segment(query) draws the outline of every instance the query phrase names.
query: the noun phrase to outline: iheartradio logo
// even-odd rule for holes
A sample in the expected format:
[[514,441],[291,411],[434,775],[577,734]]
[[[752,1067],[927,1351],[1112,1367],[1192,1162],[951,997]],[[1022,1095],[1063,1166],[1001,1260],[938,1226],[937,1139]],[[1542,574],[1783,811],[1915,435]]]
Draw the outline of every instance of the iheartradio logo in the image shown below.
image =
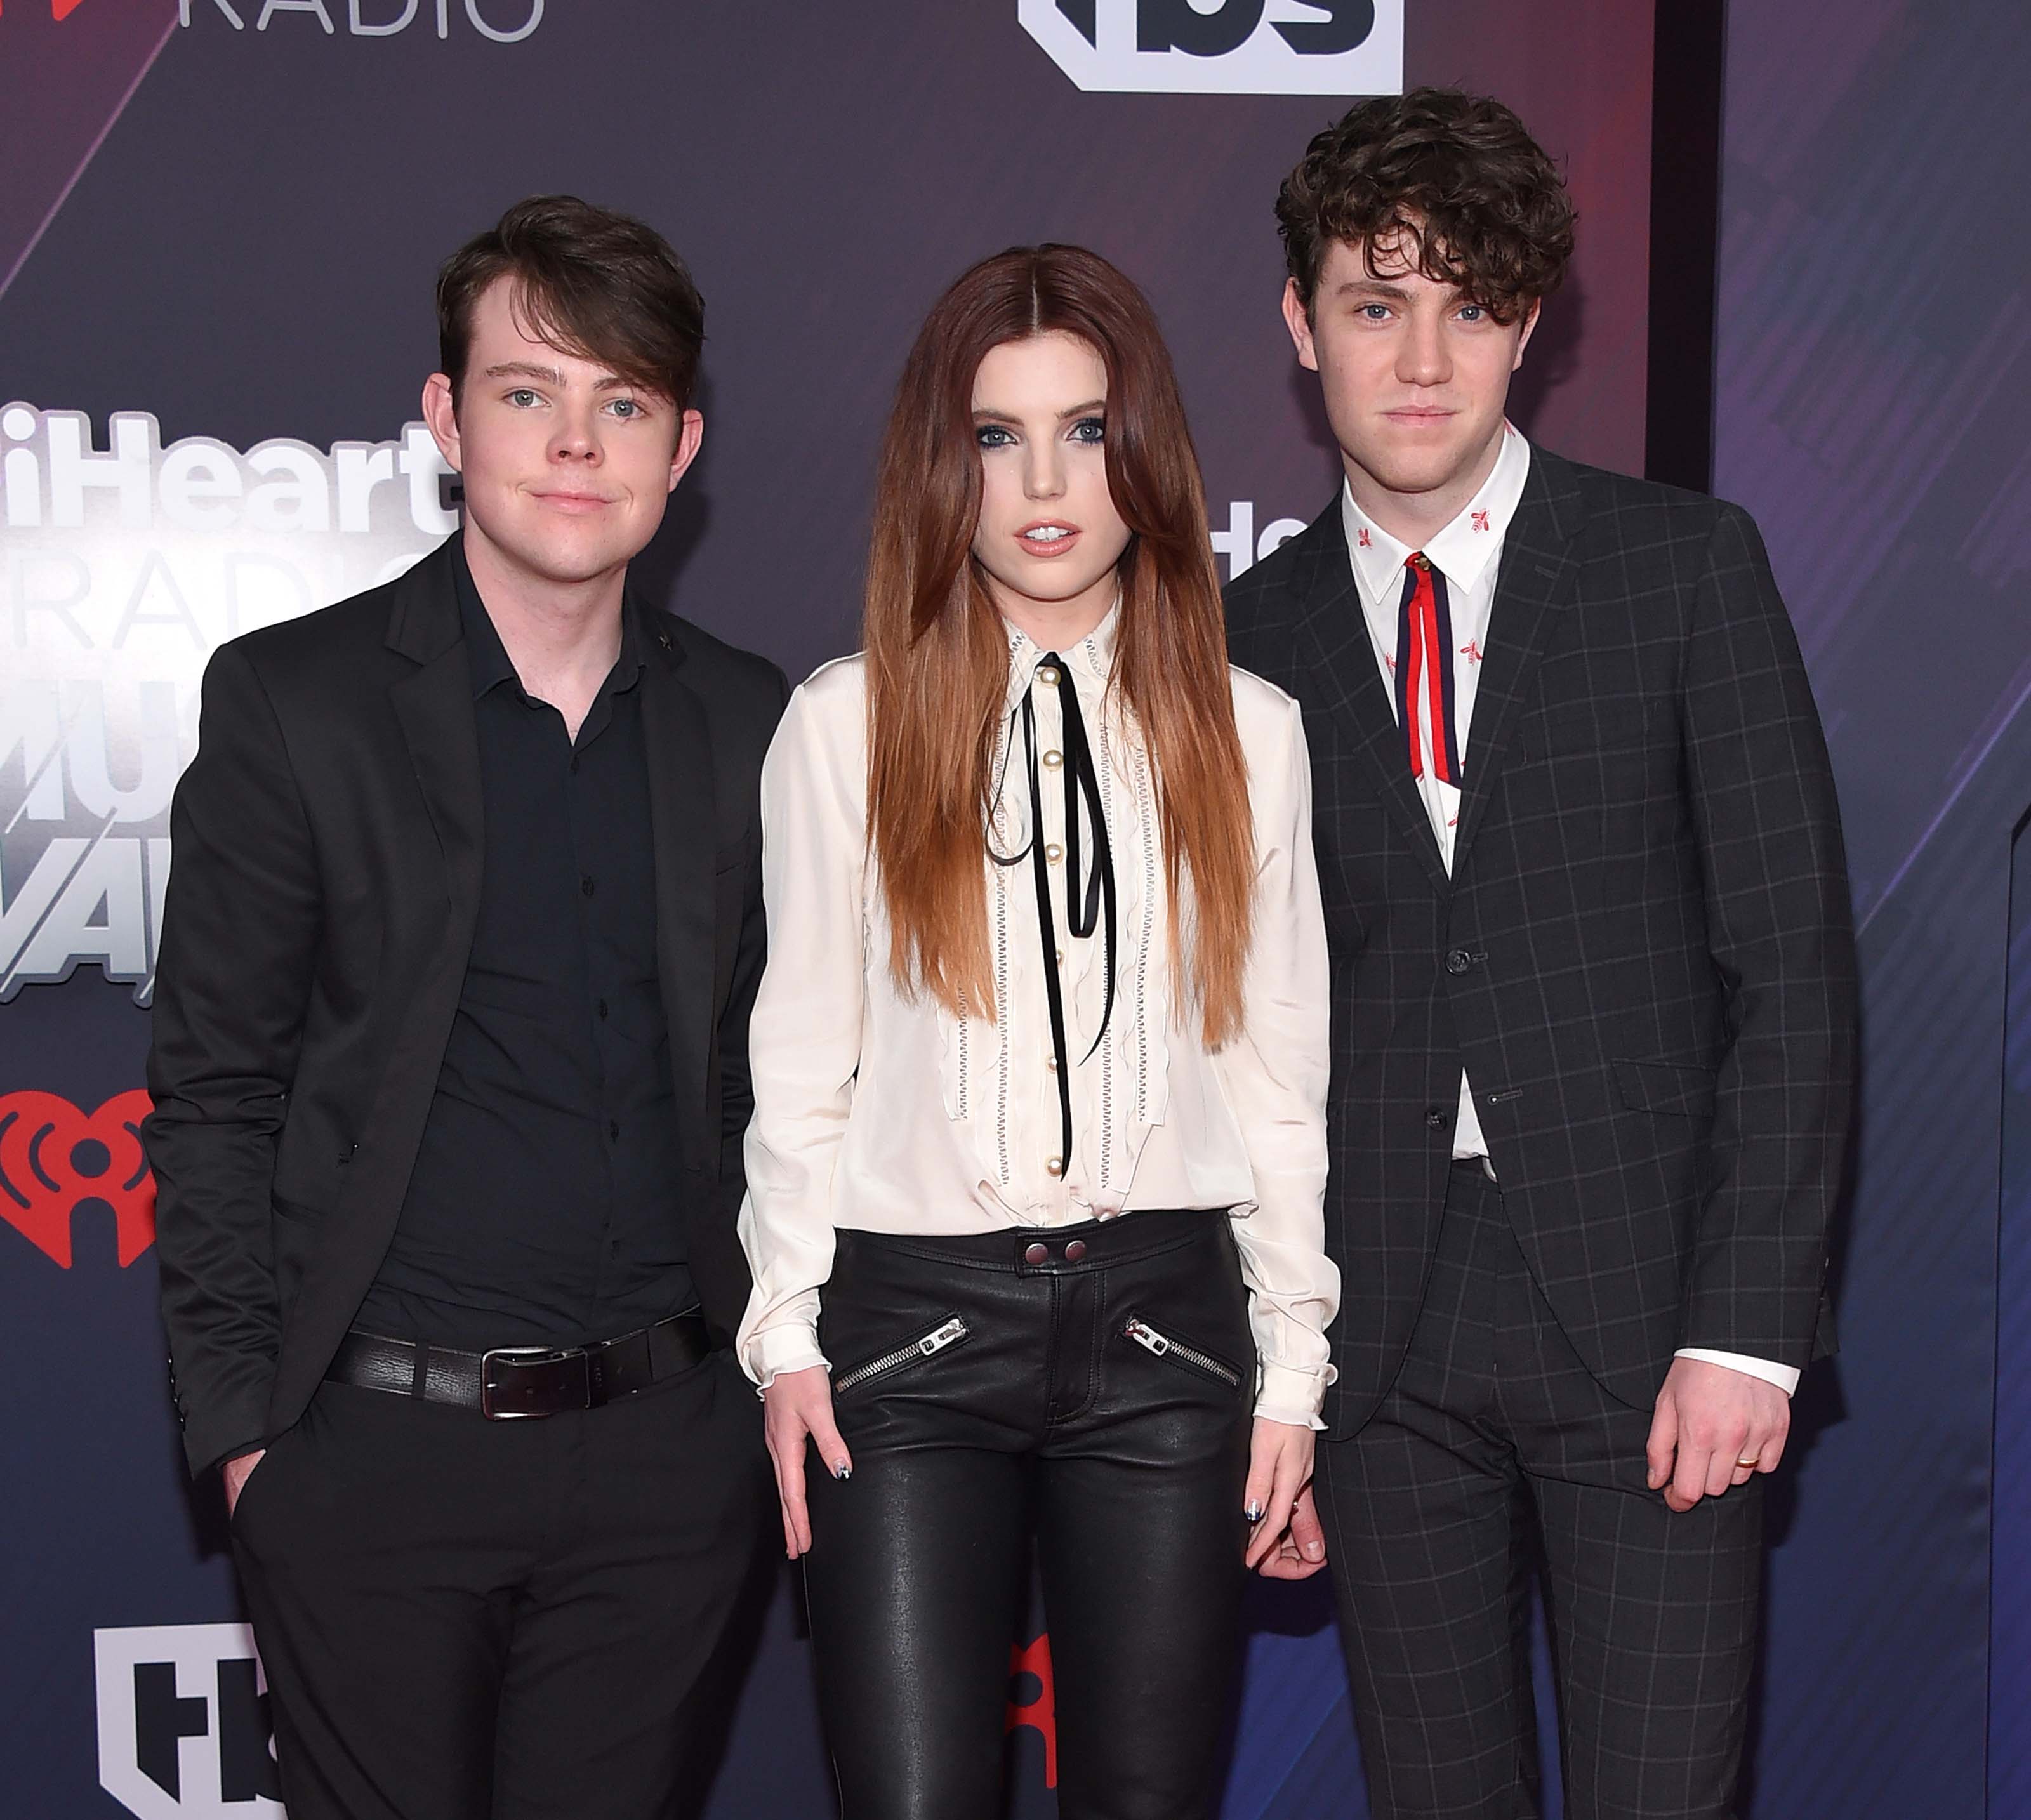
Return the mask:
[[0,1215],[61,1268],[73,1267],[73,1216],[82,1202],[97,1200],[111,1206],[116,1219],[118,1263],[124,1270],[155,1241],[155,1182],[142,1149],[138,1128],[153,1106],[145,1090],[134,1089],[116,1096],[89,1114],[54,1093],[25,1090],[0,1096]]

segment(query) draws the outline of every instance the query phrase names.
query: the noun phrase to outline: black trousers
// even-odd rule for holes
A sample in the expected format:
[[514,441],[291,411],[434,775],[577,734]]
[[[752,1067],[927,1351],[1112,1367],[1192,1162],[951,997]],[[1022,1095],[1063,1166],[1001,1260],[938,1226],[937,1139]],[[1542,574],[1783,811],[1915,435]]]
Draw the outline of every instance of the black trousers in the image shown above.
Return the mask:
[[270,1689],[284,1800],[293,1820],[663,1820],[697,1777],[689,1726],[735,1612],[746,1609],[773,1498],[755,1396],[727,1353],[718,1352],[690,1370],[603,1409],[509,1423],[371,1390],[326,1383],[299,1424],[278,1439],[246,1483],[233,1519],[236,1558]]
[[1677,1515],[1645,1483],[1651,1411],[1619,1402],[1584,1369],[1532,1278],[1494,1185],[1476,1163],[1453,1169],[1440,1242],[1418,1325],[1398,1382],[1357,1437],[1321,1448],[1316,1476],[1375,1820],[1533,1820],[1540,1811],[1526,1599],[1533,1556],[1544,1572],[1560,1695],[1565,1812],[1571,1820],[1723,1820],[1734,1813],[1761,1586],[1762,1510],[1759,1479]]
[[822,1315],[822,1339],[835,1365],[835,1413],[855,1462],[851,1481],[835,1482],[811,1455],[807,1590],[823,1718],[847,1820],[993,1820],[998,1816],[1012,1645],[1027,1585],[1032,1535],[1041,1564],[1055,1683],[1060,1814],[1067,1820],[1189,1820],[1212,1813],[1228,1699],[1237,1659],[1255,1357],[1237,1256],[1225,1211],[1146,1212],[1053,1230],[934,1241],[842,1231]]

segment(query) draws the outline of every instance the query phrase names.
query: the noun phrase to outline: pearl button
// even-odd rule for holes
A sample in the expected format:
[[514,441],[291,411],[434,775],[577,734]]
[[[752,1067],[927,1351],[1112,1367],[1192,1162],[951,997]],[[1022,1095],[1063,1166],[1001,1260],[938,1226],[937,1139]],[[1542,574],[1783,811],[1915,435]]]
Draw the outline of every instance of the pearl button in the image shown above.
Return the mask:
[[1058,1063],[1055,1055],[1045,1057],[1045,1065],[1048,1071],[1054,1073],[1057,1071]]
[[1061,672],[1057,667],[1046,664],[1040,667],[1036,673],[1038,679],[1048,685],[1055,686],[1060,683]]
[[1061,1157],[1053,1156],[1047,1158],[1045,1165],[1048,1174],[1054,1178],[1061,1177],[1064,1171],[1064,1161]]
[[1048,863],[1055,864],[1060,862],[1063,857],[1063,849],[1058,843],[1053,843],[1045,844],[1045,855]]
[[1042,755],[1042,762],[1046,768],[1054,769],[1060,768],[1064,762],[1062,753],[1056,750],[1049,750]]
[[1064,959],[1064,955],[1062,949],[1056,949],[1054,952],[1056,960],[1058,965],[1062,966]]

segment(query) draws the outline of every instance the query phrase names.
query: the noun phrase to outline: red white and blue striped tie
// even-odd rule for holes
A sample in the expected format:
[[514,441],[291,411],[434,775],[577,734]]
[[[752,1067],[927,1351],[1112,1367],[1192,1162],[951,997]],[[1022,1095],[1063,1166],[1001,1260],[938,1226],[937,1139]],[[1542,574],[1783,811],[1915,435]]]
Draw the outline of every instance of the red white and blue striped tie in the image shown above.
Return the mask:
[[1461,787],[1462,774],[1455,719],[1455,679],[1452,661],[1453,639],[1445,578],[1420,551],[1407,558],[1405,583],[1400,605],[1396,683],[1399,723],[1406,735],[1412,776],[1422,780],[1425,770],[1419,723],[1427,728],[1436,777],[1456,788]]

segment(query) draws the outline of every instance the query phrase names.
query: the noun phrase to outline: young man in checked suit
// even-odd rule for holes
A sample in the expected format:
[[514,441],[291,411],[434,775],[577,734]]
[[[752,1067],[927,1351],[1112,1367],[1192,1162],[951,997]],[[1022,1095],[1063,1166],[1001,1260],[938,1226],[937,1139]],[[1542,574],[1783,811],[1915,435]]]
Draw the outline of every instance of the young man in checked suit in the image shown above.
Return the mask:
[[[1533,1554],[1541,1554],[1561,1691],[1566,1812],[1575,1820],[1719,1820],[1734,1813],[1761,1577],[1762,1483],[1783,1457],[1797,1377],[1832,1341],[1823,1296],[1826,1232],[1843,1152],[1854,1055],[1854,961],[1842,847],[1828,755],[1798,647],[1753,523],[1732,506],[1572,463],[1529,444],[1504,419],[1507,385],[1571,253],[1573,214],[1559,175],[1513,114],[1495,102],[1429,90],[1364,103],[1314,140],[1277,202],[1291,273],[1283,307],[1302,364],[1319,374],[1346,482],[1314,525],[1228,589],[1232,657],[1300,698],[1315,772],[1315,832],[1333,955],[1329,1243],[1344,1285],[1315,1498],[1340,1606],[1364,1758],[1377,1820],[1511,1820],[1539,1811],[1524,1592]],[[1305,1572],[1321,1539],[1299,1523],[1286,1571]]]

